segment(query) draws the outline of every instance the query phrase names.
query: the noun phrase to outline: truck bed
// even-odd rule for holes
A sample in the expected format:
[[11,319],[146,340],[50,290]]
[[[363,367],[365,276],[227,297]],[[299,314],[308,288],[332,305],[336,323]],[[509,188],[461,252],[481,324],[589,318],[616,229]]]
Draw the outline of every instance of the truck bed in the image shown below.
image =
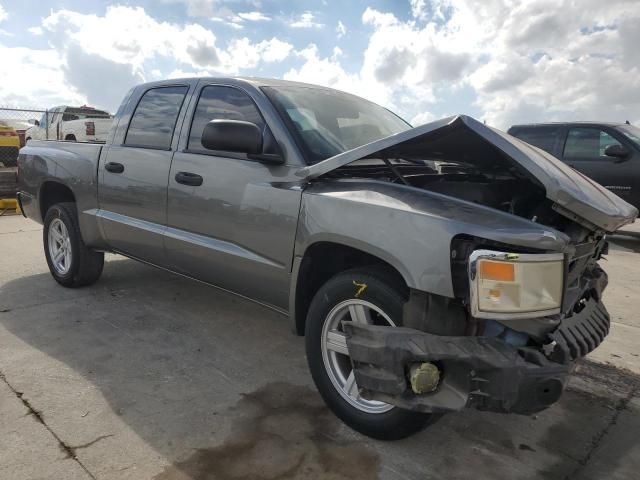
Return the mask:
[[97,171],[101,152],[104,147],[100,144],[50,140],[30,140],[26,146],[21,149],[18,163],[22,180],[21,188],[23,193],[21,197],[23,208],[28,217],[42,222],[42,217],[38,200],[41,191],[48,181],[54,181],[68,186],[74,192],[79,212],[97,208]]

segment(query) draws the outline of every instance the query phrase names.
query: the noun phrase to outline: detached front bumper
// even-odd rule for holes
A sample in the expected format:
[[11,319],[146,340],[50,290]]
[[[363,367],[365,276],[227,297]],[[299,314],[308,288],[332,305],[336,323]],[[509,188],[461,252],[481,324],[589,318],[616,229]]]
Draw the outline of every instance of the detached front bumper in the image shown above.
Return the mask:
[[[354,366],[355,379],[363,397],[382,401],[407,409],[431,413],[441,413],[460,410],[469,406],[484,410],[528,414],[545,409],[560,398],[576,358],[584,355],[598,346],[609,331],[609,316],[602,304],[595,299],[589,299],[583,306],[582,310],[571,317],[569,322],[552,333],[544,350],[533,347],[515,347],[496,337],[460,337],[435,335],[408,328],[393,328],[344,322],[349,353]],[[410,388],[407,376],[410,366],[420,362],[432,362],[441,370],[441,377],[437,389],[432,393],[417,395]]]

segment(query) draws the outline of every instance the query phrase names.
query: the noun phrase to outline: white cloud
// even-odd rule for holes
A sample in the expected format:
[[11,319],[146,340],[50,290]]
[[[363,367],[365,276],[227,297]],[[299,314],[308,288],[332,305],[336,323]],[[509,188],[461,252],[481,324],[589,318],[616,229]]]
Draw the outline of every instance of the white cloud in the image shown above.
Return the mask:
[[[412,21],[402,22],[392,14],[367,8],[362,17],[362,22],[373,29],[363,56],[362,65],[358,71],[348,71],[340,62],[338,57],[320,58],[317,48],[307,48],[299,54],[305,61],[300,68],[292,69],[285,74],[285,78],[302,80],[345,89],[368,98],[394,110],[404,113],[410,118],[429,110],[430,106],[436,99],[434,90],[439,87],[455,88],[462,83],[465,75],[471,68],[473,59],[468,53],[450,44],[450,33],[435,28],[431,25],[424,28],[419,27]],[[406,101],[407,96],[412,100]]]
[[[10,52],[0,58],[17,58],[11,64],[17,66],[3,77],[0,102],[13,101],[23,94],[24,99],[31,97],[30,103],[48,104],[48,98],[65,96],[68,103],[79,98],[104,108],[115,109],[122,95],[133,85],[146,80],[160,78],[156,68],[149,67],[159,62],[172,65],[174,73],[181,70],[221,75],[239,73],[266,63],[282,61],[290,55],[293,46],[277,38],[266,39],[255,43],[246,38],[230,39],[222,45],[212,31],[197,23],[177,24],[159,21],[151,17],[141,7],[109,6],[104,15],[84,14],[68,10],[56,10],[43,20],[41,26],[31,28],[31,33],[44,36],[52,48],[42,51],[22,49],[23,57],[18,56],[16,49],[6,49]],[[29,72],[29,80],[20,85],[25,72]],[[58,92],[56,96],[48,90],[50,85]],[[6,85],[12,85],[13,90],[4,89]],[[38,78],[36,83],[31,82],[31,78]]]
[[128,87],[141,83],[145,80],[141,72],[136,70],[129,64],[116,63],[98,55],[89,54],[78,45],[74,43],[66,53],[66,62],[63,66],[66,82],[74,86],[77,91],[85,94],[89,104],[101,106],[117,106],[121,101]]
[[[59,10],[45,18],[42,25],[55,47],[65,49],[71,44],[81,45],[88,53],[99,55],[118,63],[128,63],[140,69],[145,61],[157,55],[178,58],[194,66],[210,65],[213,58],[217,53],[215,44],[216,38],[212,32],[197,24],[189,24],[182,27],[164,22],[159,22],[147,15],[141,7],[134,8],[119,6],[108,8],[104,16],[83,14],[67,10]],[[207,56],[205,50],[211,51]]]
[[583,0],[578,7],[571,1],[505,2],[493,2],[476,11],[473,1],[454,0],[445,2],[454,9],[451,21],[460,29],[459,37],[473,25],[484,25],[487,30],[477,27],[468,48],[469,54],[478,59],[480,63],[466,80],[478,95],[477,105],[484,111],[488,122],[506,128],[512,123],[523,121],[589,119],[609,120],[640,119],[640,55],[637,47],[640,37],[637,27],[640,22],[640,9],[637,2],[614,0],[604,3],[594,0]]
[[261,61],[268,62],[275,62],[284,60],[290,53],[293,47],[289,43],[281,41],[274,37],[269,40],[265,40],[256,44],[251,43],[248,38],[244,38],[235,40],[229,45],[228,51],[223,54],[230,56],[236,64],[238,69],[248,69],[256,67]]
[[409,122],[413,126],[419,126],[424,124],[429,123],[438,119],[438,117],[432,113],[427,111],[423,111],[414,116]]
[[342,52],[334,50],[332,57],[324,58],[319,55],[318,46],[312,44],[297,52],[296,55],[304,60],[303,64],[298,68],[294,68],[285,73],[282,78],[286,79],[327,86],[355,94],[378,102],[387,106],[393,106],[388,90],[385,85],[374,81],[363,81],[361,74],[357,73],[347,73],[338,60]]
[[302,14],[301,14],[299,18],[291,23],[290,22],[290,26],[294,28],[320,28],[324,26],[323,24],[315,21],[315,15],[308,11]]
[[[434,110],[451,111],[451,106],[439,102],[443,96],[460,111],[469,110],[468,96],[476,97],[474,107],[491,124],[505,129],[514,122],[565,119],[640,120],[640,19],[640,5],[637,1],[613,0],[603,3],[598,0],[584,0],[578,5],[570,0],[540,0],[534,1],[496,0],[410,0],[413,19],[404,22],[390,13],[367,8],[362,17],[363,24],[372,28],[359,70],[349,69],[338,57],[322,58],[316,49],[306,49],[298,54],[304,60],[302,65],[287,72],[286,77],[346,88],[397,110],[416,122],[429,121]],[[467,93],[465,99],[456,103],[456,95],[464,88]]]
[[224,18],[222,17],[210,17],[209,20],[222,24],[237,30],[243,29],[245,27],[239,22],[243,22],[241,18],[234,15],[231,17]]
[[8,18],[8,14],[7,12],[1,4],[0,5],[0,22],[2,22]]
[[10,69],[4,73],[0,85],[0,105],[25,108],[44,108],[63,103],[83,104],[87,98],[70,88],[60,67],[64,60],[56,50],[36,50],[20,47],[8,47],[0,45],[0,58],[9,65],[19,66],[19,69]]
[[250,12],[238,13],[237,16],[244,20],[249,21],[270,21],[271,19],[270,17],[258,11],[254,11]]
[[[104,13],[92,15],[66,10],[52,11],[41,24],[29,28],[25,40],[40,35],[39,44],[50,44],[46,50],[8,48],[0,43],[2,63],[13,65],[0,84],[0,103],[23,101],[41,105],[64,95],[69,99],[109,101],[115,94],[96,95],[100,80],[87,71],[88,81],[79,74],[89,67],[109,78],[108,70],[113,68],[114,79],[109,88],[126,90],[130,82],[160,78],[171,70],[171,76],[250,73],[266,70],[277,75],[277,62],[295,58],[293,69],[288,65],[285,78],[332,86],[362,95],[397,111],[418,124],[432,119],[436,112],[458,113],[472,109],[489,123],[504,128],[515,122],[562,119],[640,120],[640,5],[637,0],[580,0],[409,0],[410,19],[402,19],[388,12],[367,8],[361,16],[364,50],[358,51],[343,42],[326,45],[295,46],[272,34],[257,39],[250,23],[272,19],[288,19],[290,27],[312,29],[324,26],[311,10],[296,16],[289,10],[276,13],[264,9],[259,1],[185,0],[162,0],[171,3],[182,3],[192,17],[181,23],[159,21],[139,7],[111,6]],[[342,18],[332,29],[338,39],[355,29],[353,18]],[[227,24],[208,28],[211,20]],[[228,5],[244,7],[236,14]],[[8,13],[0,6],[0,22]],[[227,27],[247,32],[245,37]]]
[[78,44],[88,53],[101,56],[114,62],[130,64],[134,69],[142,69],[146,61],[159,57],[166,57],[177,63],[182,63],[196,69],[212,68],[221,73],[237,73],[242,69],[255,67],[260,61],[269,62],[284,60],[291,49],[291,44],[275,39],[252,43],[246,38],[231,40],[226,48],[220,47],[213,32],[196,23],[187,24],[182,26],[165,22],[160,22],[150,16],[140,7],[115,6],[108,8],[104,16],[87,15],[65,10],[61,10],[53,13],[43,21],[43,27],[57,47],[66,48],[71,44]]
[[420,19],[424,19],[426,16],[426,12],[427,4],[426,0],[410,0],[410,4],[413,16]]

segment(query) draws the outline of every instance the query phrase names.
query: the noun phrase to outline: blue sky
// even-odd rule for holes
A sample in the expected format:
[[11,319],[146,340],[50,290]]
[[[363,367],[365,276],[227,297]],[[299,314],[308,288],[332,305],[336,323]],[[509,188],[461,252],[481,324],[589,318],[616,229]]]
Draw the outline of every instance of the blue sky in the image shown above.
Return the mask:
[[193,0],[68,1],[0,0],[0,106],[47,107],[58,104],[90,103],[113,111],[125,91],[136,83],[175,76],[198,75],[251,75],[284,78],[321,84],[353,92],[387,106],[416,124],[457,113],[466,113],[504,129],[513,123],[565,119],[640,120],[640,99],[640,2],[624,0],[581,0],[579,8],[570,0],[367,0],[363,1]]

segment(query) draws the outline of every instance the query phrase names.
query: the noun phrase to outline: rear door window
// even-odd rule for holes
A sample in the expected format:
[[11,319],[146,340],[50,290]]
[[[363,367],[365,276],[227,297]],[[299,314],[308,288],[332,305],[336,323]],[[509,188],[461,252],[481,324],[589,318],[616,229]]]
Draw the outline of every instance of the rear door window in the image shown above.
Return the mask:
[[236,120],[251,122],[257,125],[260,129],[264,130],[264,121],[253,101],[246,93],[234,87],[222,86],[206,86],[202,90],[196,109],[190,131],[187,150],[198,152],[211,152],[202,146],[201,139],[204,128],[209,122],[215,119]]
[[603,153],[608,145],[621,145],[618,141],[608,133],[598,128],[577,127],[569,129],[564,149],[564,158],[569,159],[599,159],[607,156]]
[[172,86],[151,89],[144,94],[139,102],[133,115],[125,139],[125,145],[139,147],[163,149],[170,149],[177,118],[188,90],[188,86]]
[[528,129],[524,127],[513,132],[513,135],[522,140],[541,149],[553,154],[555,149],[556,143],[560,137],[561,131],[560,127],[537,127]]

